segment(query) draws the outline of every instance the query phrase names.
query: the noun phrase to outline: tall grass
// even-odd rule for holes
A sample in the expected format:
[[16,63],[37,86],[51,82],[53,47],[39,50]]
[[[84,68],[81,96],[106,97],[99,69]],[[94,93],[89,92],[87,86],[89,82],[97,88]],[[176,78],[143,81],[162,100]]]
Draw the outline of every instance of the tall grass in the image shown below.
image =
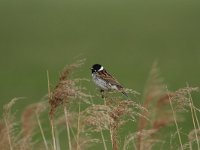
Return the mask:
[[[72,78],[72,74],[84,64],[84,60],[81,60],[65,67],[61,73],[55,88],[51,88],[49,73],[47,73],[48,96],[45,96],[42,101],[28,106],[23,110],[21,122],[14,117],[16,113],[11,113],[11,109],[16,101],[16,97],[4,106],[3,118],[0,123],[0,149],[9,150],[33,150],[31,149],[59,150],[63,147],[70,150],[80,150],[97,148],[106,150],[110,149],[117,150],[126,150],[131,149],[142,150],[163,149],[163,147],[170,149],[199,149],[200,130],[198,117],[200,110],[194,105],[191,93],[198,91],[199,88],[186,86],[175,91],[169,91],[161,78],[160,78],[156,63],[153,66],[141,97],[141,104],[136,103],[135,96],[137,92],[131,89],[126,89],[130,96],[128,99],[119,94],[114,92],[105,94],[103,99],[99,94],[95,95],[91,95],[89,90],[81,83],[89,80],[78,78]],[[182,113],[188,112],[191,114],[193,129],[188,133],[184,133],[180,128],[184,119]],[[67,142],[61,142],[59,137],[62,130],[68,131],[63,133]],[[183,140],[185,135],[188,135],[188,141]],[[168,132],[168,129],[173,127],[175,130]],[[174,134],[175,138],[170,138],[171,134]],[[48,123],[51,129],[45,127]],[[45,120],[49,117],[49,123]],[[128,133],[125,132],[127,127]],[[95,101],[101,99],[103,101]],[[49,109],[46,108],[48,104]]]

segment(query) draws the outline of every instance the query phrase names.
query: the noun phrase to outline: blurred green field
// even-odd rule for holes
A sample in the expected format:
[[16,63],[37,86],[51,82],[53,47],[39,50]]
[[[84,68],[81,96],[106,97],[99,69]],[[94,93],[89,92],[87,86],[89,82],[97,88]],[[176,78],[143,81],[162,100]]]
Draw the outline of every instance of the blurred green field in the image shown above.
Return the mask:
[[[0,93],[1,98],[0,105],[2,113],[2,106],[14,97],[27,97],[27,100],[20,100],[14,108],[18,111],[29,103],[38,102],[47,92],[47,83],[46,70],[49,71],[52,84],[56,83],[60,71],[65,65],[73,62],[78,59],[87,58],[86,65],[77,73],[77,77],[90,78],[90,68],[92,64],[97,63],[103,64],[124,86],[135,90],[142,93],[147,78],[151,67],[154,61],[157,60],[160,68],[161,74],[169,88],[173,90],[185,86],[187,81],[192,86],[199,86],[200,80],[200,0],[171,0],[163,1],[157,0],[147,1],[139,0],[135,1],[127,0],[123,1],[115,0],[67,0],[69,1],[60,0],[56,1],[52,0],[20,0],[16,1],[0,0],[0,66],[1,70],[0,79]],[[87,86],[93,94],[96,91],[93,84]],[[194,99],[195,103],[200,107],[199,95]]]

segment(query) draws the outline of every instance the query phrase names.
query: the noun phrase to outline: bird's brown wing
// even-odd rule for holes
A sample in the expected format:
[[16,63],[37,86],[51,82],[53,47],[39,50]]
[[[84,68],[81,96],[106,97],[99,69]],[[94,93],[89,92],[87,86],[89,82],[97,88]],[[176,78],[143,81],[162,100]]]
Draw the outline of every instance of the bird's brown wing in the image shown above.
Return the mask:
[[121,91],[124,95],[128,97],[127,93],[125,92],[123,86],[111,75],[104,69],[105,70],[103,70],[99,72],[98,72],[97,76],[105,81],[109,84],[114,85],[116,85],[119,91]]
[[98,72],[97,76],[98,74],[98,78],[99,77],[106,81],[108,83],[112,85],[116,85],[119,89],[122,89],[123,88],[121,84],[111,75],[105,70],[101,70],[103,71]]

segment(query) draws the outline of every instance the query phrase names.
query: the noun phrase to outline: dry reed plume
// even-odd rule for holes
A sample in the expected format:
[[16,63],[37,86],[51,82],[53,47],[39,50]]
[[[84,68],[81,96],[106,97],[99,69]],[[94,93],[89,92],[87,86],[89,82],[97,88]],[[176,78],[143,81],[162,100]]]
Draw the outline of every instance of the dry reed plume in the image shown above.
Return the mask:
[[49,101],[51,109],[50,110],[50,117],[53,117],[54,113],[55,113],[56,109],[58,106],[63,104],[64,103],[68,103],[71,97],[72,98],[79,98],[86,99],[83,97],[88,97],[90,96],[82,92],[80,87],[77,86],[76,83],[79,80],[77,79],[78,80],[73,79],[75,80],[70,79],[70,75],[72,74],[74,70],[82,66],[85,60],[80,60],[73,64],[66,66],[63,70],[60,75],[59,80],[54,90],[49,93]]
[[120,97],[106,97],[105,100],[105,105],[93,105],[89,107],[84,111],[82,112],[85,113],[81,116],[85,116],[84,121],[85,124],[91,128],[88,128],[92,131],[99,132],[103,132],[101,131],[106,130],[110,132],[110,138],[112,145],[113,150],[117,150],[120,149],[120,145],[121,145],[118,140],[118,131],[120,127],[124,125],[128,122],[131,121],[135,122],[137,116],[146,117],[137,112],[140,110],[146,111],[148,111],[132,100],[121,99]]

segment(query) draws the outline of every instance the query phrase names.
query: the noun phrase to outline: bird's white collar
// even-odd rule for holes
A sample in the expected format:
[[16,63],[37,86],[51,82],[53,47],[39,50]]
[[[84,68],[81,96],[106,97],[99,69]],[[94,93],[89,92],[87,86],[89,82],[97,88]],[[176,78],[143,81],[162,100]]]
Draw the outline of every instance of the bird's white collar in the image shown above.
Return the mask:
[[105,68],[102,66],[100,66],[102,67],[98,70],[101,71]]

